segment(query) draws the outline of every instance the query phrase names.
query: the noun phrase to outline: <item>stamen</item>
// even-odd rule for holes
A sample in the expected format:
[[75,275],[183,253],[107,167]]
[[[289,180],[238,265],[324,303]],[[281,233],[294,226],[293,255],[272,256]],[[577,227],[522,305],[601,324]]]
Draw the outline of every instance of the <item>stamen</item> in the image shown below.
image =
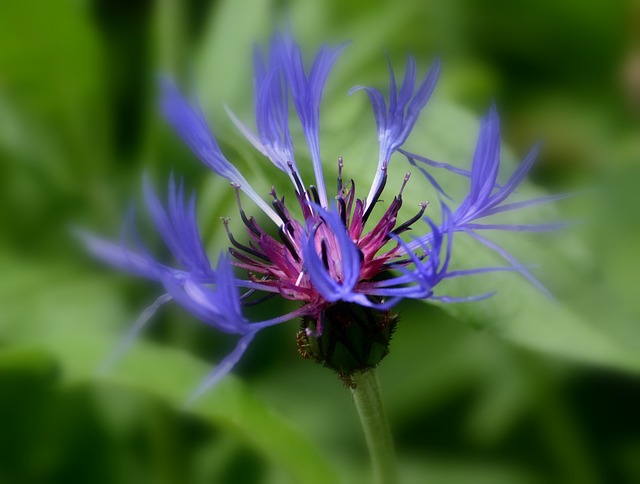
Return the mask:
[[237,251],[237,250],[229,246],[228,251],[234,258],[243,263],[252,266],[255,271],[264,272],[264,270],[267,266],[263,262],[259,262],[245,254]]
[[[412,258],[407,258],[403,259],[398,259],[384,263],[381,267],[381,271],[384,270],[391,270],[398,267],[405,267],[410,264],[414,262]],[[422,252],[422,254],[415,254],[416,258],[420,261],[424,260],[427,256],[427,252]]]
[[278,231],[280,238],[296,262],[300,262],[299,256],[293,244],[285,232],[283,227],[280,227]]
[[277,293],[271,292],[273,293],[267,293],[263,296],[253,300],[249,301],[242,301],[241,303],[244,307],[248,307],[256,305],[266,301],[279,294]]
[[284,202],[284,195],[281,200],[277,198],[275,190],[272,187],[272,191],[269,193],[273,196],[272,205],[274,209],[284,224],[289,223],[289,218],[286,213]]
[[302,184],[299,178],[298,174],[293,165],[292,162],[288,161],[287,164],[290,170],[295,182],[297,193],[300,195],[305,195],[306,193]]
[[321,239],[321,244],[322,260],[326,270],[329,271],[328,251],[325,239]]
[[346,204],[345,200],[341,197],[337,195],[336,200],[338,203],[338,209],[341,219],[342,222],[346,229],[347,225],[347,213]]
[[403,192],[411,175],[411,172],[407,172],[405,175],[404,180],[401,186],[398,197],[401,198]]
[[354,200],[355,198],[355,191],[356,187],[355,183],[353,179],[351,179],[348,185],[351,187],[347,189],[347,196],[346,194],[347,202],[347,215],[351,214]]
[[410,226],[422,217],[429,203],[428,201],[420,203],[420,208],[419,212],[410,219],[405,222],[390,232],[396,235],[398,235],[410,229]]
[[339,196],[343,186],[342,174],[342,171],[344,163],[342,157],[338,157],[338,167],[337,188],[337,192]]
[[220,217],[223,223],[228,237],[232,245],[250,254],[267,262],[271,261],[264,255],[251,248],[240,243],[234,238],[228,226],[229,220],[231,220],[227,217]]
[[362,219],[364,224],[367,220],[371,213],[375,205],[379,200],[379,198],[383,191],[387,181],[387,168],[388,164],[386,161],[381,168],[382,174],[380,182],[376,191],[364,214]]
[[302,279],[304,274],[305,273],[301,271],[295,283],[295,285],[296,287],[300,285]]
[[[268,280],[268,276],[263,276],[259,279],[250,271],[248,271],[248,278],[254,282],[263,282]],[[241,295],[239,297],[240,300],[243,301],[258,291],[255,289],[249,289]]]
[[253,232],[256,236],[260,236],[260,230],[256,227],[255,220],[251,219],[252,220],[248,219],[243,209],[241,204],[239,191],[241,187],[235,183],[231,183],[235,190],[236,199],[241,218],[243,222],[251,232]]
[[309,192],[310,190],[314,203],[321,206],[318,192],[315,186],[314,185],[310,185],[309,188]]
[[293,239],[295,231],[293,227],[293,226],[290,221],[287,221],[284,226],[284,227],[288,233],[292,236]]

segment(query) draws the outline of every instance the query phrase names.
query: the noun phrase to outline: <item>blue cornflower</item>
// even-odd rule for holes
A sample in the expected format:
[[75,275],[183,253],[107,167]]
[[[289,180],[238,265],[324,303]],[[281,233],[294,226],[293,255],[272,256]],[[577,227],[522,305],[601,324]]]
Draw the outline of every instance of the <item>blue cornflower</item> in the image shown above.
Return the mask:
[[[108,263],[161,284],[166,292],[139,318],[125,343],[129,342],[160,306],[172,299],[197,318],[221,332],[239,335],[238,345],[205,380],[195,395],[202,393],[231,370],[260,329],[297,318],[302,321],[297,337],[300,354],[335,370],[350,385],[352,373],[372,368],[387,354],[389,341],[398,319],[391,311],[401,299],[431,299],[449,302],[483,299],[492,293],[460,298],[436,294],[436,286],[445,279],[498,270],[517,270],[541,287],[529,272],[499,246],[477,233],[484,230],[547,230],[556,225],[518,225],[478,223],[483,218],[560,198],[548,197],[511,203],[505,203],[529,171],[538,149],[534,149],[503,186],[497,182],[500,165],[500,137],[498,116],[493,106],[482,123],[470,172],[405,151],[402,147],[436,86],[441,64],[437,59],[422,81],[418,82],[415,60],[409,56],[400,90],[396,85],[394,70],[389,62],[390,82],[388,98],[375,88],[356,86],[348,94],[364,89],[371,102],[377,126],[379,156],[367,198],[357,198],[353,180],[343,181],[343,161],[339,158],[336,194],[329,199],[323,174],[319,138],[319,108],[326,79],[345,45],[321,48],[309,71],[305,71],[301,49],[288,34],[274,37],[266,57],[257,48],[254,54],[255,133],[228,110],[233,122],[252,145],[290,178],[302,217],[294,218],[273,187],[269,205],[223,154],[198,106],[189,103],[168,79],[162,82],[162,111],[177,133],[205,165],[231,183],[246,230],[246,243],[233,237],[225,218],[224,222],[231,246],[219,256],[214,268],[205,250],[197,224],[195,196],[186,198],[183,185],[170,178],[166,207],[145,179],[145,199],[151,219],[181,268],[171,268],[152,257],[138,238],[132,221],[126,225],[135,246],[111,243],[91,235],[82,235],[90,251]],[[439,223],[424,214],[429,203],[424,202],[414,216],[400,223],[397,219],[403,202],[402,194],[410,173],[379,220],[369,219],[384,190],[391,156],[398,151],[417,167],[441,197],[442,219]],[[467,233],[504,257],[511,265],[504,268],[449,269],[454,239],[460,233]],[[443,200],[448,197],[426,167],[444,168],[469,179],[469,193],[454,210]],[[315,179],[313,184],[306,184],[299,170],[289,126],[289,101],[292,101],[304,134]],[[254,322],[246,319],[242,308],[275,296],[298,302],[299,308],[273,319]],[[241,193],[247,196],[274,222],[273,230],[266,230],[241,207]]]

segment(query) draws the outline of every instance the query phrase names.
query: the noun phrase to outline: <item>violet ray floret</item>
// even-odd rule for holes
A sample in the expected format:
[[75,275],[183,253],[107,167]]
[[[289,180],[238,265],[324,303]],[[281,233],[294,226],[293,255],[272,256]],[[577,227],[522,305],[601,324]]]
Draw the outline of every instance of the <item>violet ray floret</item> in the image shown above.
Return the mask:
[[[325,84],[331,70],[346,44],[333,48],[323,45],[306,72],[301,49],[288,33],[274,36],[265,56],[257,48],[254,53],[255,133],[228,109],[233,122],[252,145],[290,178],[295,211],[271,188],[269,205],[222,152],[198,104],[188,103],[173,82],[162,81],[162,110],[170,125],[205,165],[231,183],[245,230],[242,237],[233,236],[227,218],[222,219],[230,244],[212,267],[197,222],[195,194],[186,198],[184,184],[169,177],[167,203],[163,205],[146,176],[144,183],[145,202],[152,222],[179,266],[174,268],[156,260],[140,241],[132,221],[120,246],[79,230],[79,234],[90,252],[105,262],[163,285],[164,293],[141,316],[113,356],[119,356],[161,305],[173,300],[198,319],[220,332],[239,335],[237,346],[204,380],[191,399],[198,397],[232,370],[258,332],[264,328],[301,317],[297,338],[300,354],[335,370],[346,383],[353,373],[375,366],[388,352],[388,344],[398,319],[390,309],[404,299],[428,299],[447,303],[477,301],[493,294],[449,296],[436,293],[442,280],[499,271],[518,271],[539,288],[546,291],[530,271],[496,243],[477,233],[481,231],[539,231],[556,229],[563,225],[487,222],[487,217],[561,199],[562,194],[523,201],[507,202],[530,169],[538,150],[536,146],[504,184],[498,182],[500,167],[500,124],[495,106],[483,117],[470,171],[431,159],[402,149],[434,89],[441,69],[437,59],[421,82],[417,82],[415,58],[408,56],[403,82],[398,90],[390,61],[388,100],[374,87],[355,86],[348,94],[364,89],[371,102],[377,127],[379,155],[367,197],[358,198],[355,181],[347,178],[345,161],[339,157],[336,196],[328,198],[319,145],[319,110]],[[429,170],[443,168],[469,179],[469,192],[453,210],[441,200],[441,220],[433,220],[425,199],[411,218],[399,219],[405,186],[418,182],[407,173],[399,190],[384,210],[378,207],[386,187],[390,158],[397,150],[422,172],[438,197],[446,193]],[[450,268],[456,238],[467,235],[494,251],[510,264],[506,267]],[[314,184],[306,185],[294,156],[293,141],[289,127],[289,100],[293,103],[307,143],[309,167],[314,173]],[[297,303],[297,309],[270,319],[250,322],[243,309],[276,296]],[[247,214],[241,204],[242,192],[273,222],[273,227],[262,227],[263,218]],[[133,237],[134,244],[124,243]]]
[[436,59],[422,82],[414,93],[416,78],[416,60],[409,54],[402,85],[398,93],[393,68],[388,58],[390,84],[389,91],[388,107],[381,92],[375,88],[364,86],[355,86],[349,91],[349,95],[360,90],[364,90],[370,99],[378,131],[379,155],[377,167],[367,200],[367,205],[371,205],[382,181],[383,169],[389,161],[392,154],[404,144],[418,119],[421,112],[434,90],[439,76],[441,65],[439,59]]

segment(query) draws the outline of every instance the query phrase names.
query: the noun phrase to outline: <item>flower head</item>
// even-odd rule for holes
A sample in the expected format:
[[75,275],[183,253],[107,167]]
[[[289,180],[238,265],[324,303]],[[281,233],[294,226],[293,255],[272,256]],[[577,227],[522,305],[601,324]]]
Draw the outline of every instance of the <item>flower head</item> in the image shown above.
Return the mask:
[[[391,64],[389,98],[373,87],[355,86],[349,93],[364,89],[371,102],[377,125],[379,155],[367,197],[359,198],[354,181],[343,179],[344,160],[339,159],[335,193],[327,194],[319,145],[319,110],[325,81],[343,48],[322,47],[306,72],[300,48],[288,34],[274,37],[266,57],[257,48],[254,55],[255,133],[229,110],[232,120],[250,143],[290,178],[296,211],[272,187],[268,204],[222,152],[199,107],[187,101],[171,81],[162,82],[162,106],[165,117],[188,146],[207,167],[230,182],[247,234],[236,238],[223,220],[231,244],[212,265],[197,227],[195,196],[185,197],[183,185],[170,178],[167,206],[159,201],[149,182],[145,181],[146,204],[153,223],[181,268],[173,268],[154,260],[130,227],[136,245],[115,244],[84,234],[87,246],[95,255],[112,264],[163,285],[166,292],[143,316],[125,342],[129,342],[160,304],[173,300],[206,324],[222,332],[239,335],[238,345],[202,384],[196,395],[207,389],[231,370],[259,330],[300,317],[302,322],[297,337],[300,354],[335,370],[349,384],[352,373],[373,367],[387,354],[390,338],[399,318],[391,310],[401,299],[432,299],[446,302],[465,301],[488,297],[492,293],[455,298],[437,293],[437,285],[445,279],[495,270],[517,270],[540,286],[533,276],[505,251],[477,232],[488,230],[544,230],[555,226],[481,224],[478,219],[555,199],[548,197],[523,202],[505,203],[529,170],[535,156],[535,149],[503,186],[497,182],[500,165],[499,120],[493,106],[482,123],[470,172],[408,152],[402,148],[435,87],[441,66],[437,60],[421,82],[417,77],[415,60],[409,56],[402,84],[398,92]],[[426,178],[439,195],[446,195],[430,172],[430,167],[443,168],[469,178],[469,193],[454,210],[441,200],[442,217],[439,223],[426,215],[428,204],[425,200],[410,219],[399,219],[403,191],[410,178],[409,171],[382,215],[373,221],[372,214],[386,186],[390,160],[395,151],[403,154]],[[504,268],[450,269],[454,238],[461,233],[469,234],[504,257],[512,265]],[[293,140],[289,128],[289,104],[291,99],[303,131],[315,180],[307,185],[298,166],[305,162],[294,158]],[[279,297],[299,303],[294,311],[263,321],[248,321],[242,309],[271,297]],[[246,213],[242,203],[243,193],[270,219],[268,227]]]

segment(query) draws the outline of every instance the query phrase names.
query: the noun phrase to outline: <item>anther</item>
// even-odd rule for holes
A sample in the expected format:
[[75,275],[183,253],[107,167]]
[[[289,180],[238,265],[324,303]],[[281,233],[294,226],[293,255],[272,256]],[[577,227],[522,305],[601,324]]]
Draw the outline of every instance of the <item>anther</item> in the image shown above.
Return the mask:
[[374,196],[371,201],[366,210],[362,218],[363,224],[366,222],[372,211],[375,205],[378,201],[385,187],[387,180],[387,167],[388,163],[386,161],[381,168],[382,176],[379,184]]
[[404,190],[411,175],[411,172],[407,172],[405,175],[403,182],[400,189],[398,197],[401,197]]
[[343,224],[347,229],[347,212],[346,203],[345,201],[342,197],[339,196],[335,197],[335,198],[338,203],[339,209],[339,213]]
[[321,244],[322,260],[326,270],[329,271],[328,251],[325,239],[321,239]]
[[294,179],[294,180],[298,194],[303,195],[306,193],[302,184],[300,180],[297,172],[294,167],[292,162],[288,160],[287,164]]
[[[248,278],[254,282],[263,282],[268,280],[268,276],[262,276],[259,280],[253,272],[249,271],[248,272]],[[239,296],[240,301],[243,301],[247,299],[252,295],[258,291],[255,289],[248,289],[248,290],[243,293],[243,294]]]
[[271,261],[264,255],[251,248],[240,243],[234,238],[228,226],[230,219],[227,217],[220,217],[223,223],[228,237],[232,245],[243,251],[267,262]]
[[268,293],[263,296],[249,301],[245,300],[241,301],[241,303],[244,307],[248,307],[256,305],[266,301],[272,298],[277,295],[279,294],[277,293]]
[[390,232],[396,235],[398,235],[410,229],[411,225],[421,218],[430,202],[426,201],[419,204],[420,208],[419,212],[410,219],[405,222]]
[[353,179],[351,179],[349,183],[350,183],[350,187],[347,192],[346,199],[347,197],[347,213],[351,213],[353,207],[353,203],[355,198],[355,191],[356,187],[355,183]]
[[[289,218],[285,212],[284,197],[280,200],[276,198],[272,201],[272,205],[277,214],[285,224],[289,222]],[[274,194],[275,196],[275,191]]]
[[255,221],[248,219],[245,213],[242,208],[240,197],[239,193],[240,185],[232,182],[232,186],[234,187],[235,191],[238,208],[243,222],[251,232],[260,237],[260,232],[255,225]]
[[314,202],[319,205],[321,205],[317,189],[316,188],[314,185],[310,185],[309,187],[309,191],[310,191]]
[[296,250],[291,241],[285,232],[283,227],[281,226],[278,231],[280,238],[287,249],[296,262],[300,262],[300,258],[298,255]]

